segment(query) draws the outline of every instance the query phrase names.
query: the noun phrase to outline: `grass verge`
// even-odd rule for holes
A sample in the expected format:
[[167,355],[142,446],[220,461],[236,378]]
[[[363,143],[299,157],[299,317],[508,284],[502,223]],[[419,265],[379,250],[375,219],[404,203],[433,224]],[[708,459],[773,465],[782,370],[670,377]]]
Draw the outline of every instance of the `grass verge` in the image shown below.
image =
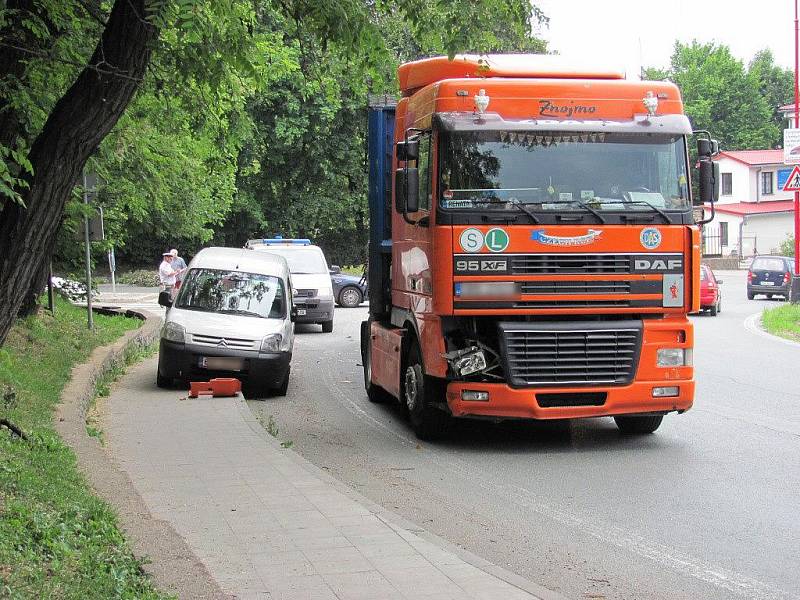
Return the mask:
[[28,436],[28,442],[13,436],[5,429],[0,429],[0,598],[162,598],[130,550],[111,508],[93,494],[77,468],[75,455],[62,441],[53,427],[53,412],[73,366],[85,361],[93,348],[112,342],[125,332],[140,326],[140,321],[119,316],[95,315],[95,332],[86,330],[86,311],[58,298],[55,317],[45,313],[19,321],[0,350],[0,415],[19,426]]
[[762,316],[762,322],[765,329],[769,332],[775,335],[796,341],[800,341],[800,305],[788,303],[779,307],[765,310]]

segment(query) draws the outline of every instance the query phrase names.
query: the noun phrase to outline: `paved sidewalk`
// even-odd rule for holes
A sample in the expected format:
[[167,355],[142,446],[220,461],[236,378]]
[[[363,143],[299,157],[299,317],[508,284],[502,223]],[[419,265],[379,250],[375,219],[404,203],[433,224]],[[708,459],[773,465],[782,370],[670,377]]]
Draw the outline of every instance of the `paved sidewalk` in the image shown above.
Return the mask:
[[104,427],[109,453],[130,478],[154,517],[167,520],[184,539],[223,589],[238,598],[373,600],[413,598],[417,600],[557,598],[555,594],[473,556],[461,552],[370,502],[323,472],[267,434],[241,398],[183,399],[185,392],[159,390],[154,386],[155,359],[136,365],[115,388],[109,400]]

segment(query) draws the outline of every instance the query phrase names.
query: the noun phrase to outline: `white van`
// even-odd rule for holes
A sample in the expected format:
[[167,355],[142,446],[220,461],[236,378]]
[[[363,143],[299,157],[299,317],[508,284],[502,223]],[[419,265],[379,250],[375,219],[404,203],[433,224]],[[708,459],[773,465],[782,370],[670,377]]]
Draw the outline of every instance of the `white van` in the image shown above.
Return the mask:
[[333,332],[334,306],[334,298],[331,277],[327,261],[321,249],[313,245],[309,239],[289,239],[277,237],[276,238],[254,239],[247,242],[246,247],[262,252],[272,253],[284,257],[288,264],[292,277],[294,303],[297,310],[297,323],[321,323],[323,333]]
[[282,397],[287,391],[294,337],[293,329],[294,309],[292,302],[290,274],[286,260],[273,254],[252,252],[247,249],[212,247],[201,250],[190,263],[174,301],[170,301],[168,292],[162,292],[158,303],[168,307],[160,340],[157,382],[158,387],[167,387],[177,379],[185,383],[190,380],[202,381],[215,377],[235,377],[259,394],[268,390]]

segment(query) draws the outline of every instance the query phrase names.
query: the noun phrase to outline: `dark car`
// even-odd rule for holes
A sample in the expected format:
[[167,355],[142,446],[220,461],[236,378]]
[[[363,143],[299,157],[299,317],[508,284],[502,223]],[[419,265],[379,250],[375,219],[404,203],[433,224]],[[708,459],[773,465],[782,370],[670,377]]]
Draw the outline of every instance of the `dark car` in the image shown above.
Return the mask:
[[787,300],[790,293],[793,275],[793,258],[778,256],[757,256],[753,261],[749,269],[747,277],[747,299],[752,299],[758,294],[764,294],[768,299],[775,295],[782,296]]
[[701,307],[701,311],[707,311],[712,316],[716,316],[721,310],[721,305],[722,295],[719,286],[722,282],[722,279],[717,279],[711,268],[707,265],[703,264],[701,268],[700,301]]
[[365,275],[351,275],[346,273],[342,273],[340,267],[333,264],[330,268],[331,279],[333,287],[334,298],[339,306],[351,308],[359,306],[367,297],[368,291]]

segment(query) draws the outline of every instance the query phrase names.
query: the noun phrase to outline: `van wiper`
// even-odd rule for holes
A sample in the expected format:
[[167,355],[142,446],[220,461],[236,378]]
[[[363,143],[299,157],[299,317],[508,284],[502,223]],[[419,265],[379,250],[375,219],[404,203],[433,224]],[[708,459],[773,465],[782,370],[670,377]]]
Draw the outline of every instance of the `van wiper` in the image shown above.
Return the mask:
[[267,318],[262,315],[256,312],[239,309],[224,309],[217,312],[224,314],[234,314],[246,316],[252,316],[260,318]]
[[507,203],[511,204],[516,207],[519,211],[523,212],[528,215],[535,224],[541,224],[540,220],[526,205],[521,202],[516,198],[512,197],[505,199],[500,198],[496,196],[492,196],[490,202],[491,203]]
[[668,214],[659,208],[653,205],[648,202],[641,200],[635,200],[622,198],[619,202],[625,205],[636,205],[645,206],[656,212],[663,217],[666,223],[671,223],[671,220]]

